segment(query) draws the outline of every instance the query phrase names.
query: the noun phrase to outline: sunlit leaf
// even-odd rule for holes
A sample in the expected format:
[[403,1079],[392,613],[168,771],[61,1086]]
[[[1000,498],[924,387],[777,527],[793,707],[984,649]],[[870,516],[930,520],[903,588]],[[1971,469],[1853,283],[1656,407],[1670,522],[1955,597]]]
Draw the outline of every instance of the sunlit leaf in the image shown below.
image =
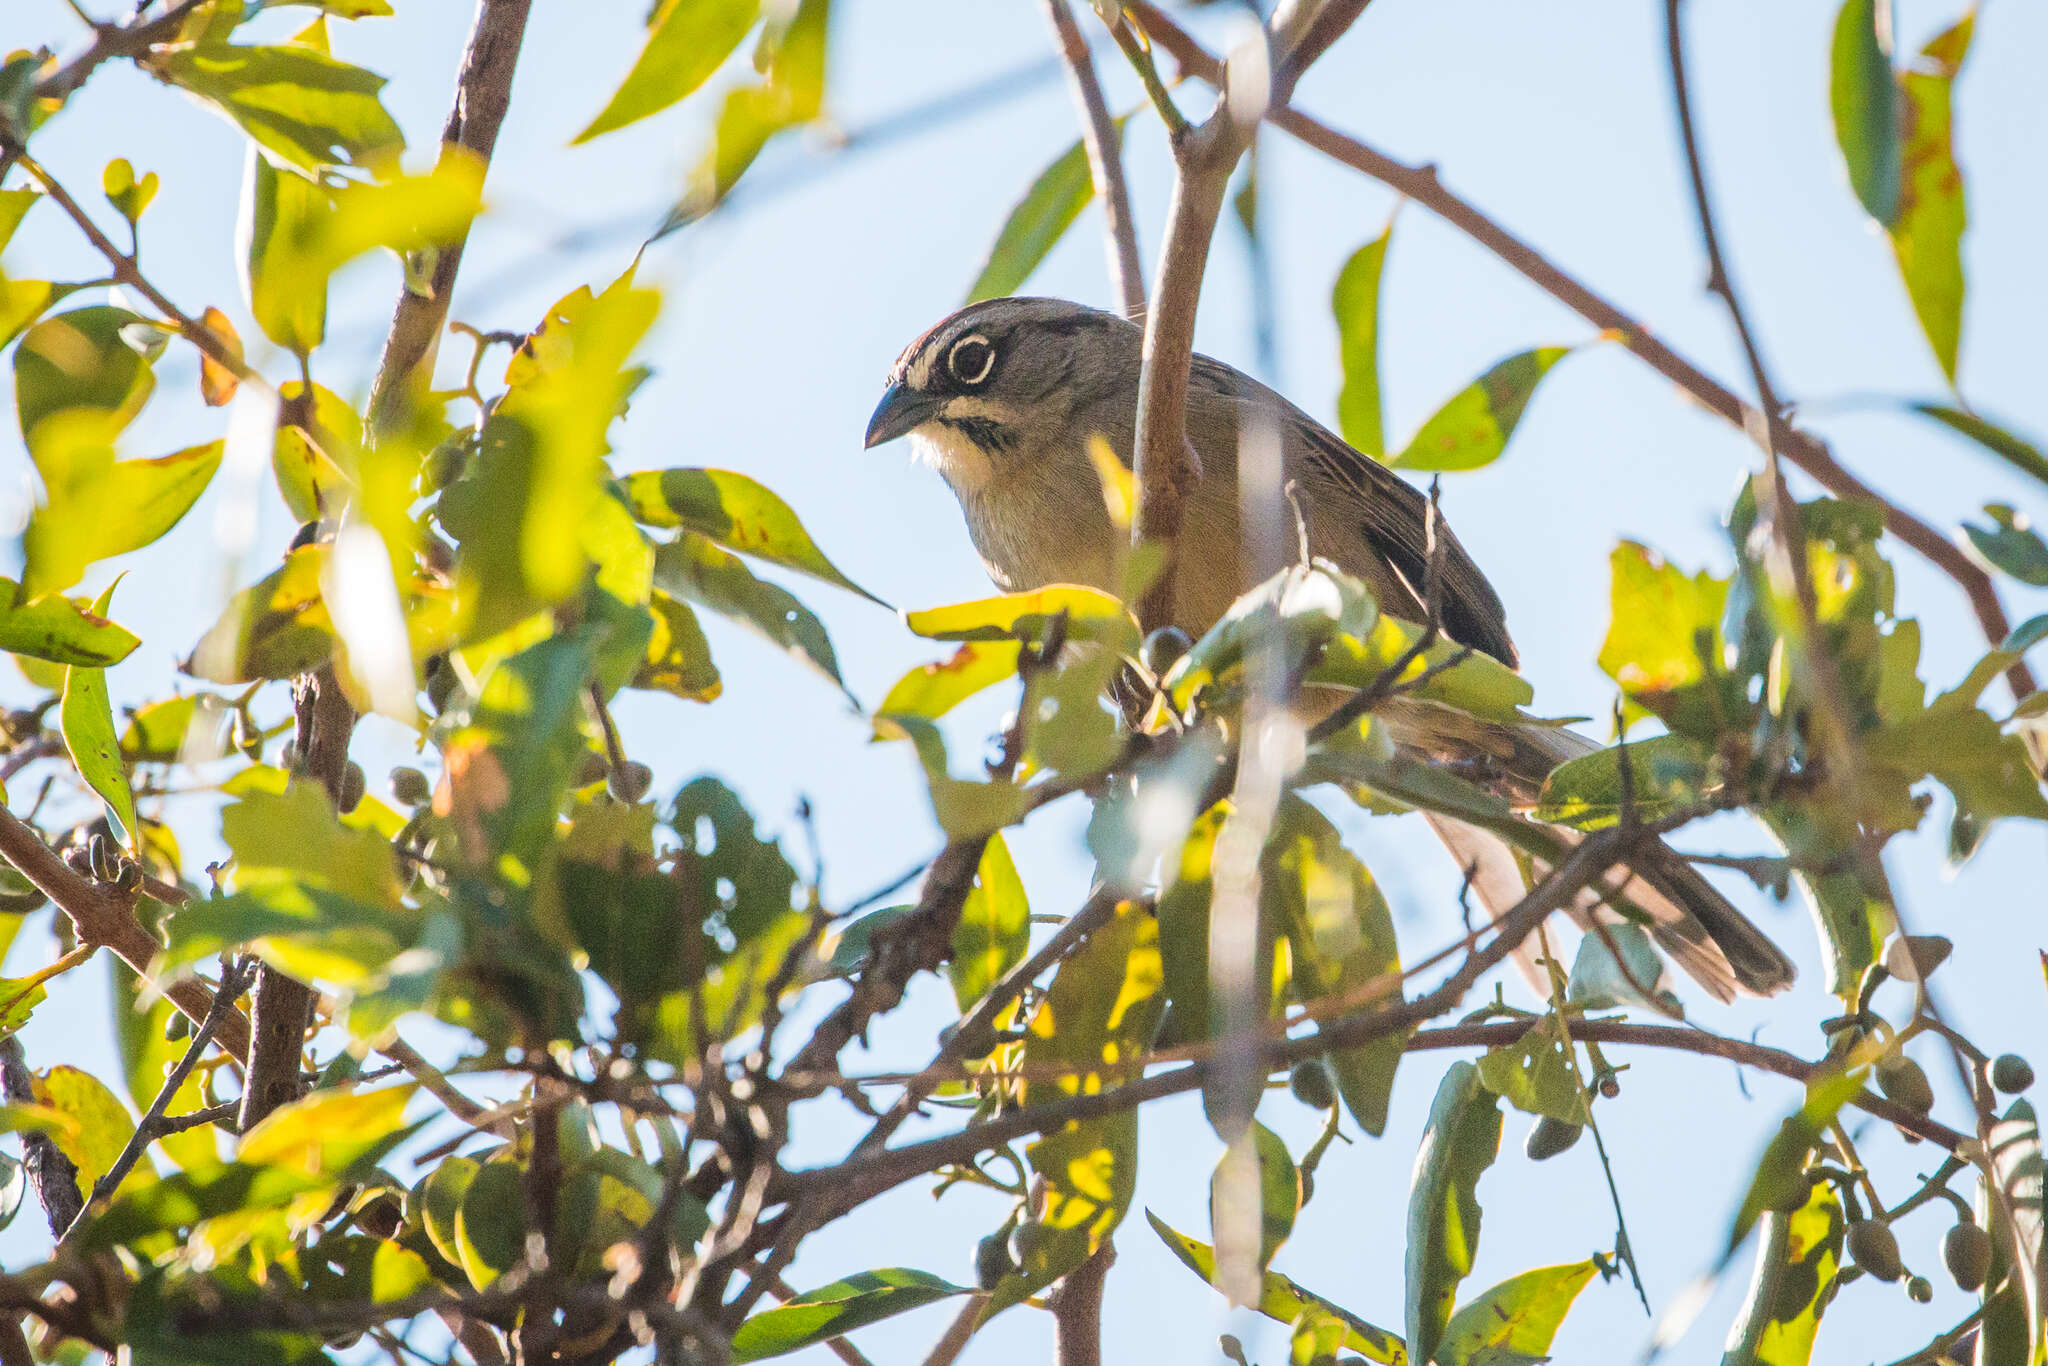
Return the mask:
[[1933,38],[1899,76],[1904,119],[1902,180],[1896,216],[1886,221],[1909,296],[1938,362],[1953,385],[1956,377],[1965,289],[1961,241],[1967,222],[1962,173],[1955,157],[1952,127],[1952,89],[1974,36],[1974,9],[1953,26]]
[[23,591],[33,595],[74,585],[92,562],[131,552],[154,543],[176,525],[205,491],[221,463],[225,443],[218,440],[153,459],[115,460],[112,446],[97,438],[90,423],[73,423],[63,416],[44,423],[38,464],[44,479],[45,502],[36,509],[24,538],[25,560]]
[[524,1191],[520,1165],[508,1158],[486,1161],[468,1182],[455,1217],[454,1230],[459,1263],[477,1290],[485,1289],[520,1262],[524,1254],[526,1224]]
[[[1038,174],[1006,219],[964,301],[970,303],[1016,293],[1048,254],[1095,195],[1085,144],[1077,140]],[[1113,121],[1120,140],[1125,120]]]
[[657,547],[654,582],[664,591],[677,598],[692,601],[757,632],[768,641],[819,670],[836,684],[841,682],[836,654],[820,620],[788,591],[755,576],[741,560],[698,533],[685,530],[674,541]]
[[1802,1106],[1785,1118],[1766,1146],[1733,1221],[1724,1247],[1723,1261],[1736,1250],[1766,1211],[1802,1208],[1810,1193],[1805,1169],[1811,1153],[1842,1106],[1861,1090],[1861,1080],[1856,1074],[1830,1070],[1817,1076],[1808,1086]]
[[0,190],[0,251],[4,249],[11,240],[26,214],[43,196],[41,191],[31,188],[23,187],[14,189]]
[[[1530,1027],[1516,1042],[1495,1047],[1482,1056],[1477,1063],[1481,1084],[1519,1110],[1582,1126],[1591,1119],[1587,1097],[1574,1068],[1569,1040],[1560,1017],[1552,1012]],[[1597,940],[1597,935],[1587,935],[1586,940]]]
[[[125,837],[132,841],[138,829],[133,795],[114,725],[104,668],[73,665],[67,670],[60,715],[65,744],[80,775],[106,803]],[[95,604],[94,615],[103,615],[114,591],[112,584]]]
[[[1026,1104],[1105,1089],[1132,1075],[1131,1062],[1149,1044],[1163,1007],[1157,922],[1141,905],[1127,901],[1062,967],[1028,1023],[1025,1057],[1030,1069],[1057,1073],[1048,1080],[1031,1080],[1023,1086]],[[1126,1111],[1098,1118],[1071,1122],[1030,1145],[1025,1155],[1040,1179],[1030,1219],[1019,1232],[1020,1267],[996,1286],[983,1310],[984,1319],[1047,1285],[1080,1264],[1099,1248],[1127,1212],[1137,1183],[1137,1114]]]
[[[1294,995],[1304,1004],[1335,996],[1349,1001],[1348,1015],[1398,1002],[1400,962],[1390,910],[1368,868],[1344,847],[1337,829],[1308,802],[1290,794],[1276,812],[1262,871],[1261,898],[1265,913],[1284,931],[1292,951]],[[1378,1039],[1328,1055],[1347,1111],[1366,1132],[1376,1136],[1384,1131],[1396,1066],[1403,1052],[1406,1034],[1395,1030]],[[1373,989],[1381,993],[1371,1004],[1350,994]]]
[[1067,640],[1135,642],[1136,627],[1128,609],[1113,596],[1093,588],[1068,584],[1056,584],[1034,590],[906,613],[905,623],[913,633],[935,639],[977,641],[1016,639],[1039,640],[1054,616],[1065,616]]
[[315,385],[309,398],[301,381],[289,381],[278,388],[282,407],[272,454],[272,467],[281,495],[294,518],[301,522],[317,520],[340,507],[352,487],[352,476],[362,444],[362,420],[347,402],[323,386]]
[[312,669],[329,659],[334,647],[333,625],[320,591],[327,547],[315,543],[289,551],[283,566],[233,597],[213,627],[203,636],[183,666],[193,676],[218,684],[240,684],[267,678],[287,678]]
[[952,774],[945,737],[936,725],[920,718],[900,717],[892,720],[892,728],[911,741],[924,772],[936,819],[948,836],[955,839],[993,832],[1023,819],[1029,794],[1015,782],[959,778]]
[[[153,391],[155,380],[150,358],[130,343],[130,327],[145,320],[125,309],[99,304],[43,318],[24,334],[14,356],[15,399],[20,428],[34,458],[46,440],[39,431],[45,419],[68,410],[84,410],[95,418],[90,433],[102,444],[110,444],[140,410]],[[68,444],[85,445],[85,437],[74,431],[67,434]]]
[[1547,777],[1531,819],[1590,832],[1616,824],[1623,816],[1623,797],[1627,794],[1634,819],[1652,821],[1701,803],[1707,778],[1709,756],[1697,741],[1668,734],[1627,744],[1629,792],[1623,794],[1621,747],[1597,751],[1559,765]]
[[1288,568],[1238,597],[1222,617],[1176,662],[1161,681],[1177,707],[1185,709],[1203,688],[1234,683],[1247,653],[1255,641],[1277,653],[1276,666],[1284,672],[1299,670],[1321,655],[1325,646],[1337,635],[1368,636],[1378,618],[1377,602],[1364,583],[1323,560]]
[[1479,468],[1500,457],[1540,382],[1555,364],[1571,353],[1571,348],[1552,346],[1523,351],[1500,361],[1439,408],[1388,463],[1397,468],[1424,471],[1460,471]]
[[759,0],[660,0],[649,17],[647,42],[625,78],[602,111],[573,141],[580,143],[629,124],[675,104],[697,90],[734,51],[759,16]]
[[141,642],[132,632],[98,614],[82,601],[52,593],[18,603],[19,588],[12,580],[0,579],[0,651],[65,665],[103,668],[125,659]]
[[802,572],[880,602],[841,573],[821,552],[791,508],[779,496],[748,476],[724,469],[676,469],[634,473],[622,481],[636,518],[657,527],[687,527],[731,550]]
[[385,78],[302,44],[240,46],[210,39],[153,50],[148,60],[154,71],[227,115],[271,156],[310,177],[337,165],[378,171],[392,166],[404,143],[402,132],[378,99]]
[[0,278],[0,346],[6,346],[57,303],[87,285],[81,283],[62,283],[32,279],[15,280]]
[[1642,545],[1623,541],[1611,552],[1611,623],[1597,659],[1601,668],[1617,681],[1636,716],[1648,711],[1659,716],[1676,732],[1704,738],[1717,737],[1732,720],[1748,716],[1749,703],[1741,682],[1725,673],[1722,623],[1730,582],[1704,573],[1689,576]]
[[1446,1335],[1458,1286],[1474,1265],[1482,1212],[1476,1197],[1476,1182],[1497,1156],[1502,1124],[1497,1097],[1483,1086],[1476,1065],[1462,1061],[1451,1064],[1438,1088],[1414,1168],[1408,1207],[1406,1267],[1406,1340],[1416,1360],[1432,1360]]
[[1575,1299],[1596,1272],[1596,1264],[1588,1261],[1535,1269],[1504,1281],[1459,1308],[1447,1325],[1436,1359],[1448,1366],[1510,1366],[1514,1363],[1546,1361],[1556,1332]]
[[309,353],[324,340],[327,308],[327,274],[304,268],[304,244],[324,230],[323,219],[334,211],[330,191],[318,182],[281,169],[251,143],[248,154],[240,230],[242,278],[247,303],[261,330],[275,343],[302,356]]
[[816,118],[822,106],[825,82],[829,0],[800,0],[793,11],[784,6],[766,26],[755,52],[755,68],[764,73],[765,81],[728,90],[721,107],[710,152],[694,173],[687,198],[675,215],[679,221],[700,217],[723,201],[772,136]]
[[965,899],[953,932],[949,974],[962,1015],[970,1011],[1007,972],[1021,962],[1029,945],[1030,915],[1024,888],[1003,837],[998,833],[988,837],[974,882]]
[[1815,1181],[1805,1203],[1789,1213],[1773,1211],[1764,1214],[1756,1267],[1744,1305],[1730,1331],[1724,1366],[1806,1366],[1811,1357],[1820,1319],[1838,1289],[1846,1222],[1841,1202],[1831,1182]]
[[[1440,638],[1414,658],[1392,679],[1395,685],[1403,686],[1403,696],[1439,703],[1489,719],[1515,725],[1529,719],[1519,709],[1533,700],[1533,687],[1524,679],[1494,657]],[[1308,682],[1363,689],[1372,687],[1423,638],[1423,626],[1380,613],[1362,633],[1346,631],[1332,638],[1307,675]]]
[[934,721],[968,698],[1015,675],[1021,645],[1014,641],[965,642],[950,657],[911,669],[890,689],[876,709],[876,736],[894,738],[901,733],[890,721],[891,716],[905,716]]
[[1846,164],[1852,189],[1868,214],[1889,228],[1899,206],[1902,172],[1898,92],[1891,65],[1892,24],[1888,0],[1845,0],[1836,16],[1831,51],[1829,89],[1836,138]]
[[[1276,1271],[1264,1273],[1260,1300],[1254,1307],[1264,1316],[1286,1325],[1297,1320],[1312,1305],[1341,1319],[1347,1327],[1342,1346],[1384,1366],[1407,1366],[1409,1358],[1401,1338],[1347,1312],[1326,1298],[1310,1292]],[[1206,1281],[1212,1282],[1215,1274],[1214,1249],[1171,1228],[1148,1210],[1147,1218],[1155,1232],[1179,1260]]]
[[1336,402],[1339,427],[1344,439],[1359,451],[1379,458],[1386,450],[1378,362],[1379,310],[1380,285],[1393,227],[1391,219],[1379,237],[1359,248],[1344,265],[1333,288],[1332,309],[1339,330],[1339,351],[1343,382]]
[[[57,1066],[34,1075],[36,1101],[75,1120],[75,1127],[58,1128],[51,1133],[54,1140],[77,1167],[81,1194],[88,1193],[96,1182],[111,1170],[135,1129],[134,1119],[118,1098],[94,1075],[73,1066]],[[123,1192],[146,1186],[153,1175],[139,1164],[122,1183]]]
[[721,694],[722,683],[696,615],[687,604],[658,591],[652,595],[649,606],[656,621],[642,663],[632,681],[632,687],[660,691],[691,700],[709,702]]
[[786,1354],[909,1310],[969,1291],[929,1274],[904,1268],[890,1268],[851,1275],[824,1287],[795,1296],[781,1306],[760,1312],[741,1325],[732,1338],[731,1350],[734,1363],[749,1362]]

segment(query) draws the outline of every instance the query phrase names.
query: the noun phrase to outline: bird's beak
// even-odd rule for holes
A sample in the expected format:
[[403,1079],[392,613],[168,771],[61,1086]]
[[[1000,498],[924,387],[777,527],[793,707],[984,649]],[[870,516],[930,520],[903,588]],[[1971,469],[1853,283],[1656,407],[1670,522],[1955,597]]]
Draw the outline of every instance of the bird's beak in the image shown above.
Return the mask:
[[934,416],[937,405],[932,398],[901,383],[892,383],[885,392],[872,416],[865,435],[864,447],[870,448],[908,433]]

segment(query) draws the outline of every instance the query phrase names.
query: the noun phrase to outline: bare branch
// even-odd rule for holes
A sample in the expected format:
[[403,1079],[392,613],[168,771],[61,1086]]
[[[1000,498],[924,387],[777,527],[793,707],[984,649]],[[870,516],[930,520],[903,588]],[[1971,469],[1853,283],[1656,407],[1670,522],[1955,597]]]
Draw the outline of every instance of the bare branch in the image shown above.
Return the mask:
[[1055,1366],[1102,1366],[1101,1322],[1106,1277],[1116,1258],[1114,1244],[1107,1240],[1075,1270],[1064,1277],[1048,1296],[1046,1305],[1054,1318]]
[[139,56],[150,46],[174,37],[184,20],[208,0],[181,0],[156,18],[121,25],[95,24],[95,38],[88,47],[49,76],[38,81],[34,93],[37,100],[63,100],[83,85],[98,66],[109,60]]
[[[1271,121],[1299,141],[1383,183],[1426,208],[1608,334],[1715,415],[1740,428],[1750,422],[1750,405],[1651,333],[1649,329],[1443,185],[1434,167],[1406,164],[1293,108],[1279,107],[1270,114]],[[1940,531],[1875,491],[1839,462],[1825,443],[1809,432],[1787,428],[1782,455],[1836,497],[1871,503],[1883,510],[1886,528],[1962,588],[1987,640],[1995,646],[2010,633],[2010,624],[1991,578]],[[1160,8],[1146,0],[1127,0],[1127,7],[1151,38],[1192,74],[1212,83],[1221,80],[1222,64]],[[2016,696],[2025,697],[2037,688],[2030,668],[2018,661],[2005,674]]]
[[1122,163],[1119,131],[1108,111],[1087,44],[1065,0],[1041,0],[1053,30],[1071,90],[1081,116],[1082,138],[1097,199],[1102,208],[1112,290],[1126,318],[1142,323],[1146,308],[1144,286],[1132,211]]

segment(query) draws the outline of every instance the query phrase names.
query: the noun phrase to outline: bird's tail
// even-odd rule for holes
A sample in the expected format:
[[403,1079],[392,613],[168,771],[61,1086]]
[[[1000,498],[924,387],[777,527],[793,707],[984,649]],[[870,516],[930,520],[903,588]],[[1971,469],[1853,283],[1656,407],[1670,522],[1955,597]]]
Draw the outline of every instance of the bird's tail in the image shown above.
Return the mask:
[[[1676,854],[1659,844],[1654,853],[1636,856],[1631,866],[1582,891],[1564,912],[1584,929],[1599,921],[1614,924],[1631,918],[1616,907],[1622,903],[1649,921],[1645,928],[1680,968],[1720,1001],[1731,1001],[1738,991],[1765,997],[1789,987],[1796,971],[1781,950]],[[1447,816],[1425,812],[1427,820],[1469,878],[1472,893],[1494,920],[1507,913],[1528,891],[1524,859],[1502,836]],[[1548,995],[1549,981],[1534,972],[1534,958],[1520,953],[1517,958],[1537,989]],[[1548,867],[1538,861],[1529,867],[1537,878],[1548,873]],[[1553,834],[1575,842],[1576,832],[1553,830]]]

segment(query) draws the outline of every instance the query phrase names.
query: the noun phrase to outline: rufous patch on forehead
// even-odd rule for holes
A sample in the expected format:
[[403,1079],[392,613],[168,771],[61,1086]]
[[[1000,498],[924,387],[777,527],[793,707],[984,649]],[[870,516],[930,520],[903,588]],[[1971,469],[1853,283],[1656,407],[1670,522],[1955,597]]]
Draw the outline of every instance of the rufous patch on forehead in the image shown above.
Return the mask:
[[[918,358],[930,341],[953,320],[950,316],[935,324],[914,340],[901,352],[891,368],[890,379],[901,383],[912,370]],[[929,361],[923,365],[914,367],[918,370],[912,388],[921,387],[929,372]]]

